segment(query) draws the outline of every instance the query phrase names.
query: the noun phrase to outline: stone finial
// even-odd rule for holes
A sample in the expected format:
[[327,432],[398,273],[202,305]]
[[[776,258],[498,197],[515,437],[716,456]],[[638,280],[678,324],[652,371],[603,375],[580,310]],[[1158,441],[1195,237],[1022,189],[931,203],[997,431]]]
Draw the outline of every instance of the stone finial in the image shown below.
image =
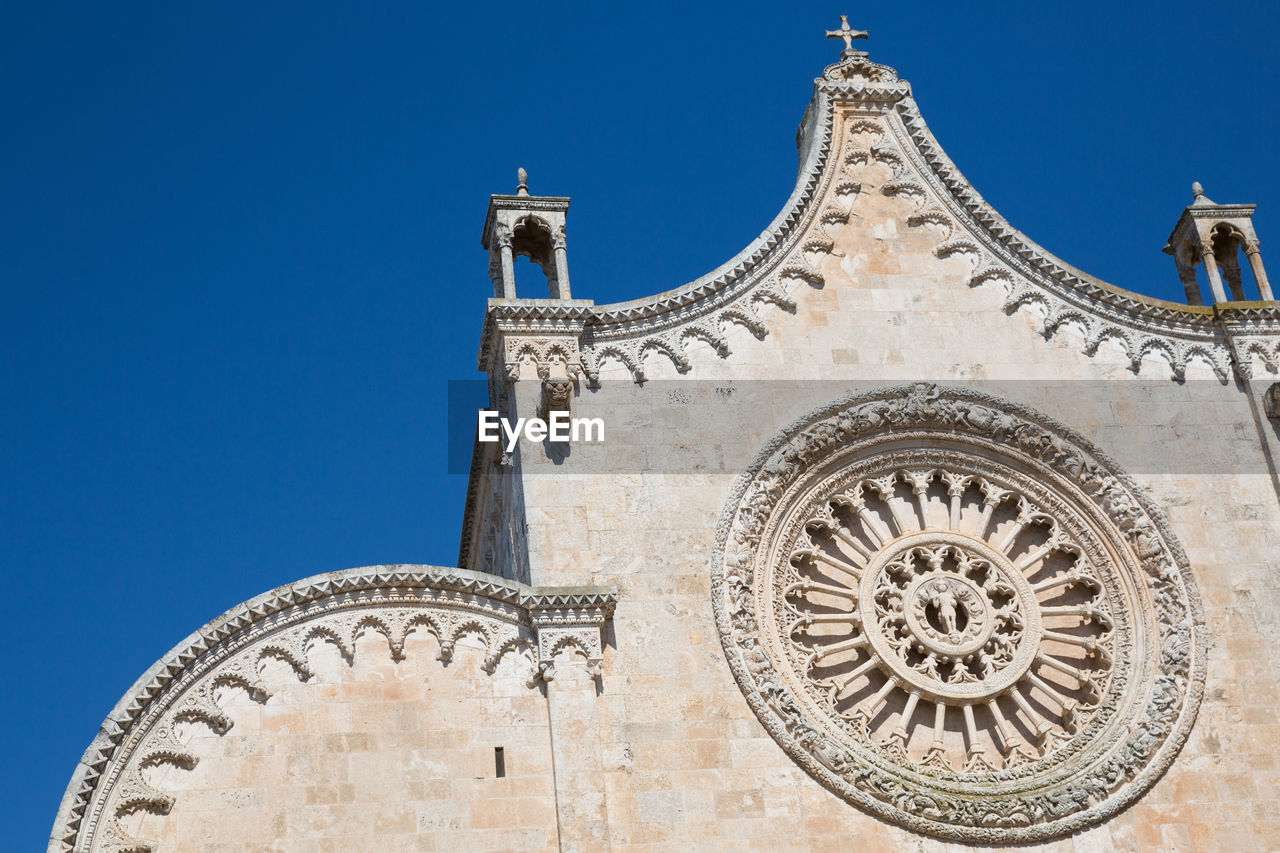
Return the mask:
[[518,196],[529,196],[527,171],[521,166],[517,171],[517,177],[518,181],[517,192]]
[[1193,206],[1199,206],[1214,205],[1215,203],[1205,195],[1203,187],[1201,183],[1197,181],[1192,183],[1193,201]]
[[831,39],[835,38],[842,39],[844,43],[846,52],[851,51],[853,39],[865,39],[869,37],[869,33],[865,31],[854,30],[849,27],[846,15],[840,15],[841,25],[839,30],[826,31],[826,38]]

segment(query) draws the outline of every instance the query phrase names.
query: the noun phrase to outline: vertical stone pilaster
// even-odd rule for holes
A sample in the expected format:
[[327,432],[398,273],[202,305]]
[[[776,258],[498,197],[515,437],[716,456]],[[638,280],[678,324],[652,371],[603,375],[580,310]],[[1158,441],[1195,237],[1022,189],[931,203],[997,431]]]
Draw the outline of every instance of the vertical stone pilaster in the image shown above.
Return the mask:
[[[490,387],[490,409],[496,409],[513,424],[517,418],[547,417],[544,383],[556,392],[556,410],[570,411],[575,402],[583,375],[582,335],[595,304],[590,300],[564,300],[533,305],[530,300],[507,300],[489,299],[477,366],[488,374]],[[513,494],[507,504],[512,529],[519,532],[516,562],[521,570],[516,576],[535,586],[561,586],[592,574],[547,545],[566,535],[562,520],[553,513],[525,514],[525,507],[543,506],[547,493],[565,485],[565,481],[545,464],[554,456],[555,448],[543,441],[533,441],[524,436],[515,450],[508,453],[504,442],[499,458]],[[471,489],[463,518],[468,519],[462,551],[468,555],[482,555],[489,544],[483,539],[484,528],[474,521],[485,518],[489,510],[482,490]]]
[[1276,495],[1280,500],[1280,442],[1267,410],[1270,404],[1266,396],[1270,384],[1268,367],[1280,359],[1280,307],[1272,302],[1215,306],[1215,314],[1231,351],[1237,377],[1243,384],[1246,398],[1249,402],[1252,418]]
[[562,601],[548,601],[529,611],[537,633],[539,670],[546,692],[551,740],[559,849],[568,853],[610,850],[609,825],[599,727],[598,690],[603,674],[602,627],[612,607],[595,604],[585,607],[567,597]]
[[597,705],[596,680],[585,662],[577,659],[559,663],[546,685],[560,850],[573,853],[609,850],[608,816],[602,763]]

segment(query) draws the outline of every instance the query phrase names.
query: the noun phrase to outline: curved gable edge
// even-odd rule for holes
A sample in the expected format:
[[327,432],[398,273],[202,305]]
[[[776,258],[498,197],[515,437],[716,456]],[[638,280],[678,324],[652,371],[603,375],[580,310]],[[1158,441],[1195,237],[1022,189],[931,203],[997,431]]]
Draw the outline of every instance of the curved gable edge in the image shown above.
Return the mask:
[[[265,656],[275,656],[292,665],[301,680],[307,680],[306,644],[317,635],[333,640],[350,663],[357,634],[370,627],[384,635],[394,659],[401,655],[406,634],[422,626],[438,638],[442,662],[451,659],[455,639],[472,630],[483,634],[486,648],[485,669],[490,672],[509,651],[526,650],[532,667],[528,685],[553,678],[553,655],[571,648],[580,653],[597,676],[602,662],[601,626],[611,617],[618,597],[616,587],[538,588],[479,572],[415,564],[360,568],[318,575],[271,590],[227,611],[183,640],[142,675],[113,708],[78,762],[58,810],[47,850],[51,853],[148,850],[146,842],[128,837],[116,822],[122,812],[139,809],[167,815],[173,798],[145,783],[140,765],[162,761],[192,770],[197,760],[160,723],[175,719],[199,720],[221,735],[233,725],[213,697],[213,689],[226,683],[244,688],[255,701],[266,702],[271,693],[260,683],[255,666]],[[319,622],[339,614],[344,632]]]
[[[691,339],[708,342],[722,359],[730,355],[724,329],[737,322],[762,340],[769,331],[759,305],[767,302],[792,312],[796,285],[823,286],[822,261],[832,252],[834,232],[848,223],[850,197],[863,189],[845,165],[860,156],[889,164],[895,175],[880,191],[914,198],[919,208],[908,224],[934,223],[950,231],[933,249],[938,258],[968,252],[974,260],[969,285],[999,284],[1005,288],[1005,313],[1036,304],[1043,315],[1041,330],[1047,340],[1069,323],[1082,328],[1085,355],[1093,356],[1104,341],[1115,341],[1125,349],[1131,371],[1138,373],[1144,359],[1155,354],[1168,363],[1170,379],[1184,380],[1188,364],[1199,358],[1225,383],[1234,372],[1248,379],[1256,359],[1273,372],[1280,367],[1280,304],[1259,302],[1193,306],[1151,298],[1105,282],[1066,263],[1015,229],[981,197],[937,143],[904,81],[892,70],[857,57],[832,64],[815,83],[815,92],[799,131],[801,162],[796,186],[781,212],[759,237],[719,268],[686,285],[649,297],[620,303],[574,306],[582,327],[580,345],[583,373],[595,385],[602,364],[612,359],[624,365],[636,381],[645,381],[644,358],[650,351],[666,354],[681,374],[693,369],[685,348]],[[520,300],[512,305],[495,299],[489,307],[489,320],[551,318],[568,309],[541,301]],[[843,147],[845,137],[874,128],[882,139],[860,151]],[[480,364],[489,348],[487,331]],[[865,122],[851,116],[865,113]]]

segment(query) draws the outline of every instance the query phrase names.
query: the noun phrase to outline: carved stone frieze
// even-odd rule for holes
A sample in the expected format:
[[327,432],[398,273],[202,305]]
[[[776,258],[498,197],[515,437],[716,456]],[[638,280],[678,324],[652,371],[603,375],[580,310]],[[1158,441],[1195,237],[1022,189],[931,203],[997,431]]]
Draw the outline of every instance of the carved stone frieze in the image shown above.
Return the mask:
[[534,300],[491,300],[478,358],[478,368],[509,381],[518,381],[523,367],[530,366],[539,379],[575,377],[581,375],[583,366],[581,347],[585,313],[590,305],[590,300],[563,300],[554,305],[540,305]]
[[712,567],[715,616],[731,667],[753,710],[780,745],[813,776],[845,799],[873,813],[924,834],[973,842],[1026,842],[1065,834],[1102,820],[1146,792],[1173,758],[1189,733],[1203,691],[1205,628],[1190,568],[1165,519],[1134,483],[1088,441],[1056,421],[1005,400],[964,390],[916,384],[843,399],[794,423],[767,446],[738,481],[722,517]]
[[1245,379],[1273,376],[1280,372],[1280,305],[1274,302],[1247,302],[1214,305],[1214,310],[1227,335],[1238,374]]
[[547,589],[529,608],[529,617],[538,637],[538,674],[544,681],[553,678],[555,657],[563,651],[575,650],[583,655],[591,675],[602,676],[603,653],[602,632],[606,621],[612,613],[612,598],[606,603],[593,596],[587,596],[570,589]]
[[576,376],[581,372],[581,364],[576,351],[576,342],[568,338],[511,338],[506,341],[504,365],[506,377],[511,380],[519,379],[521,364],[532,364],[535,368],[539,379],[548,380],[558,369],[559,377]]
[[50,850],[119,852],[151,850],[146,840],[129,837],[118,820],[140,810],[167,815],[174,797],[147,784],[147,769],[162,764],[192,770],[197,761],[175,729],[178,725],[200,721],[221,736],[235,723],[222,708],[220,694],[227,687],[241,688],[255,702],[267,702],[271,694],[258,675],[266,658],[285,662],[302,682],[313,678],[308,656],[317,643],[331,643],[349,665],[355,661],[357,637],[373,632],[385,639],[393,660],[403,659],[407,636],[416,631],[429,632],[439,644],[437,659],[448,664],[461,637],[477,637],[485,649],[482,669],[492,674],[507,654],[522,655],[531,688],[548,672],[551,658],[565,649],[581,654],[598,676],[603,659],[601,629],[613,611],[617,591],[610,587],[539,589],[477,572],[421,566],[383,566],[317,576],[267,593],[212,621],[157,664],[121,700],[82,759],[63,800]]
[[554,676],[554,659],[558,653],[570,650],[576,650],[584,656],[591,675],[598,677],[602,674],[603,653],[600,626],[595,623],[579,625],[568,625],[550,624],[540,627],[538,631],[538,677],[545,681],[550,681]]

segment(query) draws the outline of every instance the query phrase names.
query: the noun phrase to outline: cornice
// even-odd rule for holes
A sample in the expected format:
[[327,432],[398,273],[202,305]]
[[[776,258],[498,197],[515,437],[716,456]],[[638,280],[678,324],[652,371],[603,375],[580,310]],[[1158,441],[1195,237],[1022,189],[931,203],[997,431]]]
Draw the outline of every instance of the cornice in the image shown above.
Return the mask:
[[568,335],[579,338],[584,326],[594,318],[594,302],[590,300],[517,299],[509,300],[490,298],[487,305],[484,326],[477,355],[477,363],[480,370],[487,370],[500,336],[505,334],[536,337],[549,334]]
[[1163,322],[1185,323],[1190,328],[1206,326],[1212,321],[1213,312],[1210,306],[1192,306],[1149,297],[1105,282],[1061,260],[1012,226],[971,185],[936,141],[913,99],[906,99],[898,105],[898,111],[927,175],[933,177],[971,221],[1023,267],[1019,272],[1028,272],[1042,284],[1052,284],[1135,316]]
[[494,224],[494,215],[496,210],[522,210],[566,213],[570,203],[570,197],[555,197],[520,195],[492,195],[483,227],[481,240],[483,248],[488,249]]
[[[1169,365],[1171,378],[1182,381],[1190,361],[1197,358],[1208,364],[1221,381],[1227,381],[1236,364],[1213,306],[1192,306],[1152,298],[1108,284],[1069,265],[1015,229],[972,187],[937,143],[912,99],[905,99],[896,106],[897,121],[886,124],[907,163],[896,164],[894,180],[884,186],[884,193],[913,195],[919,207],[910,224],[932,223],[948,227],[951,232],[934,250],[939,257],[968,253],[974,260],[971,286],[1001,281],[1007,289],[1004,309],[1010,313],[1027,304],[1039,304],[1045,313],[1041,328],[1047,338],[1070,323],[1083,330],[1085,354],[1094,356],[1103,340],[1117,341],[1126,351],[1130,369],[1137,374],[1145,357],[1158,353]],[[927,185],[928,190],[913,183],[918,180]]]
[[1170,233],[1167,243],[1172,245],[1180,232],[1192,222],[1199,220],[1216,220],[1251,217],[1256,209],[1256,205],[1250,204],[1219,204],[1213,203],[1205,205],[1194,204],[1186,206]]
[[1253,301],[1222,303],[1212,307],[1215,315],[1224,325],[1236,326],[1280,327],[1280,302]]

